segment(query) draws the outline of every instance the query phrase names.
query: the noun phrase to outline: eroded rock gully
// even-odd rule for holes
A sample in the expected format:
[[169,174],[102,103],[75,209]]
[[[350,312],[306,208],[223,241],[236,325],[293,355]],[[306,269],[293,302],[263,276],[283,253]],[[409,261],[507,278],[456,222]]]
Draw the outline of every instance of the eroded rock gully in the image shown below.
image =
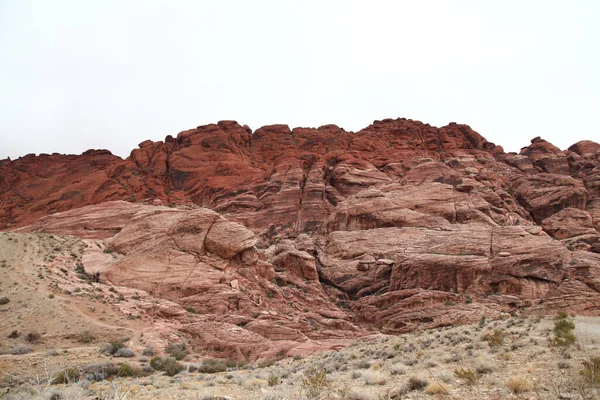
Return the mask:
[[98,149],[79,155],[35,155],[0,162],[0,226],[6,230],[57,233],[104,240],[111,255],[88,254],[86,268],[100,273],[102,282],[139,289],[174,305],[169,317],[181,335],[190,339],[194,345],[225,357],[250,359],[298,354],[345,345],[348,340],[375,332],[400,333],[416,329],[476,321],[483,315],[491,316],[517,309],[545,312],[561,309],[583,314],[600,313],[600,144],[584,140],[563,151],[538,137],[518,154],[507,153],[465,125],[452,124],[439,129],[410,119],[377,121],[356,134],[331,125],[313,129],[272,125],[253,131],[232,121],[224,121],[168,136],[164,142],[145,141],[124,160]]

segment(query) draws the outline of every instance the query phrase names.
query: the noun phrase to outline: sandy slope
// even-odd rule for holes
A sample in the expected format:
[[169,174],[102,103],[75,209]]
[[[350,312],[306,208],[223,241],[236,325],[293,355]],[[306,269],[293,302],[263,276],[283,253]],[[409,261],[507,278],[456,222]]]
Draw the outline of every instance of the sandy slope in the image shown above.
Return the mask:
[[[22,234],[0,233],[0,297],[8,297],[9,303],[0,306],[0,350],[10,354],[18,346],[30,346],[32,353],[44,354],[50,349],[61,349],[58,356],[71,360],[83,354],[88,361],[99,356],[97,350],[99,344],[110,339],[126,336],[131,338],[130,345],[141,345],[139,337],[142,330],[149,327],[149,323],[136,319],[128,319],[118,306],[106,300],[106,292],[111,288],[79,279],[75,271],[86,247],[94,246],[94,242],[85,242],[74,237],[43,234]],[[5,375],[22,369],[21,363],[32,359],[32,354],[26,356],[0,355],[0,371]],[[29,332],[38,332],[42,338],[37,342],[31,343],[25,338]],[[83,332],[89,332],[93,338],[90,343],[82,343],[81,339]],[[7,337],[14,331],[20,332],[16,339]],[[69,349],[65,354],[62,349]]]

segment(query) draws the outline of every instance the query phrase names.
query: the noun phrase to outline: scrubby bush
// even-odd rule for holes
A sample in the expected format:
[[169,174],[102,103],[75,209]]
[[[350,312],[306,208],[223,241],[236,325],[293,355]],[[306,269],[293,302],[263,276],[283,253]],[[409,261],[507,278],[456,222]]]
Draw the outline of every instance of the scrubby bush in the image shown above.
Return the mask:
[[163,369],[164,373],[169,376],[173,376],[177,374],[186,368],[180,363],[175,360],[167,362],[164,366]]
[[330,388],[331,384],[326,371],[323,367],[319,366],[313,366],[304,371],[304,377],[302,381],[302,387],[308,399],[316,399],[320,398],[322,393],[326,390]]
[[118,349],[114,354],[115,357],[131,357],[135,356],[135,355],[134,351],[126,347],[122,347]]
[[225,372],[229,368],[235,367],[235,362],[230,361],[226,360],[212,359],[203,360],[202,364],[198,367],[198,371],[204,373],[212,373]]
[[149,357],[154,356],[155,352],[154,348],[150,346],[147,346],[143,351],[143,356],[145,356]]
[[9,303],[10,301],[10,299],[6,297],[0,297],[0,305],[4,305]]
[[425,379],[420,378],[415,376],[411,376],[413,377],[410,377],[406,385],[408,391],[418,391],[422,390],[426,387],[428,386],[429,382]]
[[435,381],[428,384],[426,388],[425,387],[425,391],[427,394],[436,395],[445,395],[449,394],[450,390],[448,386],[448,385],[443,382],[439,381]]
[[526,379],[522,377],[518,377],[514,376],[509,378],[506,382],[507,387],[515,394],[518,394],[530,391],[533,387],[530,382]]
[[227,370],[227,366],[225,362],[222,360],[210,359],[206,359],[208,360],[204,360],[199,368],[199,372],[208,373],[214,373],[223,372]]
[[119,340],[115,340],[115,341],[105,343],[100,347],[99,352],[103,354],[110,355],[115,355],[121,348],[125,348],[125,346],[123,342]]
[[93,342],[95,339],[95,337],[88,331],[84,331],[79,334],[77,338],[78,342],[86,344]]
[[366,385],[385,385],[387,381],[386,377],[382,374],[380,372],[369,370],[363,372],[363,378]]
[[566,348],[574,343],[576,339],[574,333],[575,325],[573,321],[569,317],[567,313],[563,312],[559,312],[555,319],[553,333],[554,331],[554,336],[548,339],[550,346]]
[[18,355],[27,354],[31,352],[31,348],[29,346],[25,345],[17,345],[19,346],[15,346],[12,350],[12,354],[14,355]]
[[40,341],[41,339],[41,334],[37,333],[39,332],[31,331],[33,332],[29,332],[25,337],[25,340],[30,343],[36,343]]
[[484,336],[484,340],[486,340],[489,346],[492,347],[498,347],[504,344],[504,341],[506,337],[506,334],[504,330],[500,329],[496,329],[492,332],[494,333],[489,333]]
[[187,350],[186,349],[186,344],[182,342],[183,343],[169,343],[165,348],[165,352],[169,354],[175,358],[177,360],[181,360],[185,358],[188,354]]
[[402,375],[406,374],[406,368],[403,367],[399,365],[393,365],[390,369],[390,374],[393,375]]
[[478,372],[469,368],[458,368],[454,370],[454,375],[458,378],[462,380],[469,386],[473,386],[477,384],[479,382],[480,376]]
[[476,372],[481,375],[490,373],[494,372],[496,368],[495,364],[490,361],[486,359],[482,359],[484,360],[479,360],[475,361],[474,366]]
[[173,376],[182,371],[185,367],[181,363],[177,362],[174,358],[170,357],[153,357],[150,362],[150,366],[154,369],[159,371],[163,371],[169,376]]
[[146,374],[140,367],[136,366],[132,366],[127,363],[124,363],[119,366],[117,374],[120,377],[140,377],[147,376],[147,372]]
[[582,362],[583,368],[579,372],[585,379],[588,384],[593,387],[596,387],[600,385],[600,357],[596,356],[593,356]]
[[366,360],[360,360],[355,363],[355,367],[359,369],[367,369],[371,367],[371,362],[370,362]]
[[58,376],[54,379],[53,383],[56,384],[67,384],[78,381],[81,375],[79,371],[77,369],[73,368],[66,368],[58,374]]
[[270,374],[267,379],[269,387],[270,386],[275,386],[279,384],[280,383],[280,379],[277,375],[273,374]]

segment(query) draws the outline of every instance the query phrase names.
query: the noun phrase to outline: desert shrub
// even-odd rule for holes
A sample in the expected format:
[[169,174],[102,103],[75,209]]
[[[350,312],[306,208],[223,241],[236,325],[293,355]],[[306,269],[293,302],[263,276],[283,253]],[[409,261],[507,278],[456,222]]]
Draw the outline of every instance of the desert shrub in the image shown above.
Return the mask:
[[275,386],[279,384],[280,383],[280,379],[277,375],[273,374],[270,374],[267,379],[269,387],[270,386]]
[[175,360],[171,359],[169,359],[173,361],[169,361],[164,365],[163,370],[167,376],[174,376],[186,368],[180,363]]
[[368,370],[364,372],[363,372],[362,376],[366,385],[385,385],[387,381],[386,377],[382,374],[380,372]]
[[79,334],[77,338],[78,342],[86,344],[90,343],[95,340],[95,337],[88,331],[84,331]]
[[430,383],[426,386],[425,391],[427,394],[436,395],[438,394],[443,395],[449,394],[449,389],[448,385],[443,382],[439,381],[435,381]]
[[353,389],[348,389],[346,393],[341,397],[345,400],[378,400],[382,398],[370,390],[366,390],[357,388],[351,388]]
[[518,377],[514,376],[509,378],[506,382],[507,387],[515,394],[524,393],[530,391],[533,387],[529,381],[522,377]]
[[125,347],[125,346],[122,341],[118,340],[110,342],[107,342],[102,345],[99,350],[100,353],[109,355],[113,355],[119,351],[120,349]]
[[134,351],[126,347],[122,347],[118,349],[114,354],[115,357],[131,357],[135,356],[135,355]]
[[154,347],[148,346],[143,350],[143,356],[146,356],[150,357],[154,355],[155,353]]
[[111,355],[114,353],[114,349],[112,343],[110,343],[106,342],[101,345],[99,349],[99,352],[103,354]]
[[469,386],[473,386],[477,384],[479,380],[480,376],[478,372],[469,368],[458,368],[454,370],[454,376],[462,380]]
[[202,364],[198,367],[198,371],[204,373],[214,373],[225,372],[228,368],[226,363],[224,360],[212,359],[203,360]]
[[387,399],[394,400],[398,400],[403,399],[405,395],[409,392],[409,388],[407,383],[402,385],[398,386],[392,388],[388,390],[385,398]]
[[12,352],[13,355],[18,355],[27,354],[31,352],[31,348],[29,346],[25,345],[20,345],[13,347]]
[[153,369],[158,370],[162,370],[164,363],[167,358],[165,357],[155,356],[157,357],[153,357],[150,361],[150,365]]
[[9,303],[10,301],[10,299],[6,297],[0,297],[0,305],[4,305]]
[[78,381],[80,377],[80,373],[77,369],[70,367],[71,368],[67,368],[60,372],[53,382],[55,384],[67,384]]
[[267,368],[274,365],[277,361],[277,359],[275,358],[269,358],[261,361],[257,364],[258,368]]
[[583,366],[579,372],[585,379],[587,383],[594,387],[600,385],[600,357],[597,356],[593,356],[582,362]]
[[567,313],[563,312],[559,312],[555,319],[553,333],[554,331],[554,336],[548,339],[550,346],[557,347],[562,347],[564,348],[574,344],[576,339],[574,333],[575,325],[573,321],[569,317]]
[[491,347],[498,347],[504,344],[504,341],[506,337],[506,332],[502,329],[496,329],[492,332],[494,333],[489,333],[485,335],[484,336],[484,340],[487,341],[488,345]]
[[40,341],[41,339],[41,334],[37,333],[39,332],[31,331],[33,332],[29,332],[25,337],[25,340],[30,343],[36,343]]
[[422,390],[426,387],[428,386],[429,382],[425,379],[420,378],[415,376],[411,376],[406,384],[407,391],[418,391]]
[[182,371],[185,367],[181,363],[177,362],[174,358],[170,357],[153,357],[150,362],[150,366],[154,369],[159,371],[163,371],[169,376],[173,376]]
[[13,330],[8,336],[8,338],[17,338],[21,335],[20,334],[17,330]]
[[330,388],[331,384],[326,371],[323,367],[317,366],[313,366],[304,371],[304,377],[302,381],[302,387],[308,399],[316,399],[320,398],[322,393],[326,390]]
[[127,363],[125,363],[120,365],[118,369],[117,376],[122,377],[142,377],[147,375],[141,368],[136,366],[132,366]]
[[393,365],[390,369],[390,374],[393,375],[402,375],[406,374],[406,368],[403,367],[399,365]]
[[355,367],[359,369],[367,369],[371,367],[371,362],[370,362],[366,360],[360,360],[355,363]]
[[188,354],[187,350],[186,352],[186,347],[187,347],[185,343],[169,343],[165,348],[165,352],[169,354],[175,358],[177,360],[181,360],[185,358]]
[[481,375],[490,373],[494,372],[495,368],[496,368],[495,364],[494,364],[488,360],[483,359],[485,360],[478,360],[474,363],[474,367],[476,372]]

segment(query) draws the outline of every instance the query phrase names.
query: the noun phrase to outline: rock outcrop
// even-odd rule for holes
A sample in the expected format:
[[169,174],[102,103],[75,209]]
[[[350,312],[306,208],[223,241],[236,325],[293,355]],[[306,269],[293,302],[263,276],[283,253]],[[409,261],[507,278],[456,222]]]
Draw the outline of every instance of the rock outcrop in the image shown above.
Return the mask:
[[517,309],[566,310],[589,314],[600,314],[600,144],[583,140],[564,151],[537,137],[518,154],[506,152],[466,126],[452,123],[439,129],[410,119],[378,121],[356,134],[331,125],[314,129],[272,125],[253,131],[234,122],[224,121],[168,136],[164,142],[143,142],[125,161],[105,151],[89,151],[80,156],[45,155],[0,162],[0,224],[4,229],[70,234],[85,238],[103,239],[107,250],[88,253],[83,265],[107,283],[135,288],[188,311],[177,314],[178,332],[199,346],[226,357],[253,359],[337,346],[374,328],[387,334],[472,321]]

